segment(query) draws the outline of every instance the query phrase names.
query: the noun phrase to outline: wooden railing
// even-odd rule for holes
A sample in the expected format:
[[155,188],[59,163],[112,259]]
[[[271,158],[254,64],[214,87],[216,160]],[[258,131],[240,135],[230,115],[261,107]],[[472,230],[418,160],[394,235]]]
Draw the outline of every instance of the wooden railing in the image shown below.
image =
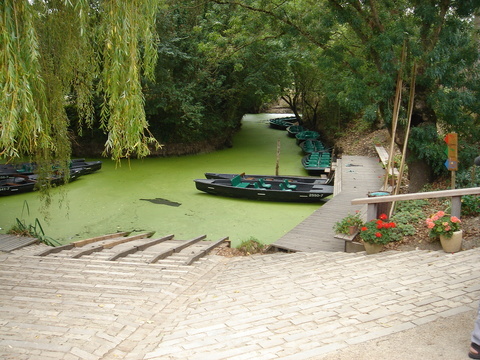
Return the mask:
[[480,187],[474,187],[476,188],[471,188],[448,190],[436,191],[417,193],[394,195],[378,196],[354,199],[351,202],[352,205],[361,204],[367,204],[367,221],[375,219],[377,215],[377,205],[383,203],[387,203],[400,201],[413,200],[436,198],[451,197],[452,201],[451,210],[451,214],[454,216],[460,217],[461,209],[461,197],[465,195],[480,195]]

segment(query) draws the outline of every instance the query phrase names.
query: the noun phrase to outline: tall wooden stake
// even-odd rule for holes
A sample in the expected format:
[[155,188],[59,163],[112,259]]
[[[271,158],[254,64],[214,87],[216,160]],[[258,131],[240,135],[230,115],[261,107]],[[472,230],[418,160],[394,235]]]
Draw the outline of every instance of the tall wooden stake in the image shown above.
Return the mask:
[[394,108],[392,122],[392,130],[390,147],[388,160],[385,177],[384,186],[386,190],[388,182],[388,178],[390,174],[390,170],[392,169],[392,179],[394,175],[392,164],[393,160],[394,148],[394,141],[396,134],[401,98],[401,92],[403,84],[402,76],[403,72],[402,71],[406,56],[406,42],[404,42],[402,49],[400,67],[397,77],[396,92],[394,104]]
[[280,152],[280,145],[281,143],[279,138],[277,141],[276,164],[275,173],[276,176],[280,175],[279,174],[279,170]]
[[[409,100],[408,109],[408,119],[406,131],[404,144],[403,145],[401,161],[399,172],[399,178],[394,193],[396,196],[399,192],[403,176],[405,165],[406,153],[409,136],[413,111],[414,103],[415,92],[416,76],[417,67],[415,62],[412,69],[412,72],[410,86]],[[395,202],[392,202],[392,207],[391,205],[389,217],[391,217],[394,211],[395,206]]]

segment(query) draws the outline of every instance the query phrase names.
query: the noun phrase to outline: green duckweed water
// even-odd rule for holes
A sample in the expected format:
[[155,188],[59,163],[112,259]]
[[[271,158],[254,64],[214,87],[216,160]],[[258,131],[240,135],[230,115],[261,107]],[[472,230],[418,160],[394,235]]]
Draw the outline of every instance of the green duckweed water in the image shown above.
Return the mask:
[[[256,201],[215,196],[198,191],[192,179],[204,177],[205,172],[267,174],[275,174],[277,141],[281,141],[279,174],[307,175],[301,164],[302,154],[294,139],[287,136],[287,132],[270,128],[267,120],[274,115],[259,114],[245,116],[242,123],[242,130],[233,138],[233,147],[213,153],[169,158],[151,158],[139,160],[123,161],[120,167],[116,167],[114,162],[103,159],[102,169],[96,173],[84,176],[60,189],[53,189],[53,201],[46,219],[40,211],[41,204],[38,192],[0,197],[0,233],[6,233],[15,223],[17,217],[32,226],[38,217],[47,236],[63,244],[118,231],[155,231],[154,237],[174,234],[176,239],[188,239],[202,235],[213,241],[228,236],[232,242],[232,246],[238,246],[242,241],[254,238],[265,244],[273,243],[317,209],[322,204],[285,203]],[[23,209],[26,202],[29,208],[29,214]]]

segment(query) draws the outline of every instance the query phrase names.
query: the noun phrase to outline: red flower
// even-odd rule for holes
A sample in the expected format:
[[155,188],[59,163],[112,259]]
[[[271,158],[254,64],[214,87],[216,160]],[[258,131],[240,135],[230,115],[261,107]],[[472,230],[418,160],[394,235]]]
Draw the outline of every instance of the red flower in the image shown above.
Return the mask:
[[380,218],[378,219],[385,220],[388,218],[386,214],[382,214],[378,217]]
[[361,231],[365,231],[369,229],[365,226],[364,225],[361,229]]
[[375,233],[375,236],[378,238],[382,237],[382,234],[380,232],[376,232],[378,233]]

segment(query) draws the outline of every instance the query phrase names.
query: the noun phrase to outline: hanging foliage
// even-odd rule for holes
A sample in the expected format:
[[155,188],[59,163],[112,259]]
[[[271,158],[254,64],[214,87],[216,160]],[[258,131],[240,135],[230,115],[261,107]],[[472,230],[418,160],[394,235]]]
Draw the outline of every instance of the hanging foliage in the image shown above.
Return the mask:
[[25,156],[47,160],[54,158],[66,160],[70,154],[68,131],[69,122],[65,112],[65,105],[74,103],[78,111],[81,124],[93,125],[93,97],[100,94],[103,98],[101,127],[109,134],[104,153],[117,160],[123,157],[144,156],[149,153],[148,144],[159,145],[149,133],[143,105],[144,101],[140,79],[142,75],[152,80],[156,61],[156,46],[155,19],[161,0],[101,0],[97,1],[81,0],[72,1],[68,0],[4,0],[0,6],[0,84],[2,91],[0,98],[0,158],[8,159]]

